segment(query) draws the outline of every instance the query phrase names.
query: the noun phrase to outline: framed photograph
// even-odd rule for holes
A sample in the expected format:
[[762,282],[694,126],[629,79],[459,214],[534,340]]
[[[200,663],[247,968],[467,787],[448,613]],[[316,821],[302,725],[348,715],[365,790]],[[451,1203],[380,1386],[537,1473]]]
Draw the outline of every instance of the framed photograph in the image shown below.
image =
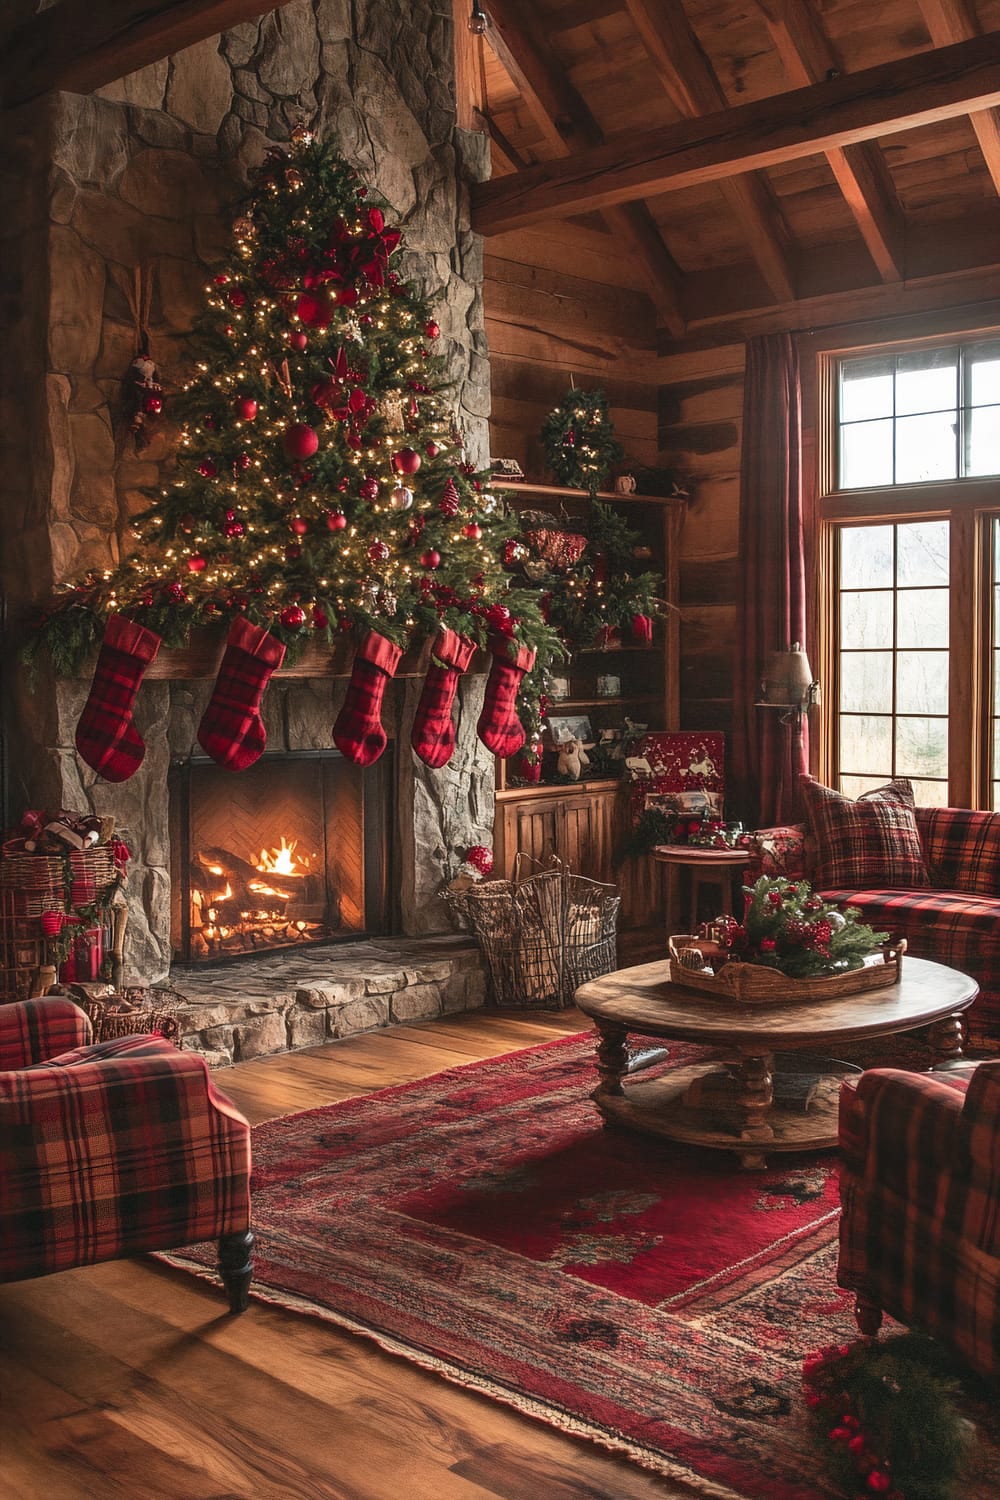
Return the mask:
[[617,698],[621,696],[621,680],[620,676],[608,674],[598,676],[596,682],[597,696],[604,698]]
[[550,716],[545,720],[552,743],[555,747],[576,739],[589,744],[594,738],[591,722],[588,716],[584,715]]
[[551,676],[548,685],[548,696],[553,701],[568,699],[571,695],[570,681],[568,677],[558,676]]

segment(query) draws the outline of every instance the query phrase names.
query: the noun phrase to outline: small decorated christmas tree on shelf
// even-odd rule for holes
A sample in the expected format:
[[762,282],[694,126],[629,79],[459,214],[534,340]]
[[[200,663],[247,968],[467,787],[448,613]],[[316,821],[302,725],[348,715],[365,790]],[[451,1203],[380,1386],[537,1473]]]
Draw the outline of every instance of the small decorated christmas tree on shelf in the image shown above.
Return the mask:
[[605,394],[602,390],[584,391],[573,388],[547,416],[540,432],[547,461],[558,482],[569,487],[584,489],[593,496],[599,490],[623,455],[623,449],[615,437]]
[[340,750],[361,765],[373,762],[387,743],[380,721],[384,690],[411,638],[432,638],[432,662],[414,728],[413,747],[430,766],[444,765],[453,750],[452,698],[477,646],[489,649],[492,662],[479,735],[498,756],[514,755],[524,739],[515,705],[519,694],[538,697],[541,667],[561,649],[532,591],[518,586],[504,564],[505,548],[519,530],[483,474],[467,463],[445,390],[433,305],[398,273],[401,235],[335,149],[298,128],[288,151],[270,150],[235,223],[233,252],[210,280],[206,308],[191,339],[194,372],[164,413],[180,425],[175,460],[159,493],[135,523],[139,546],[118,570],[87,574],[64,591],[34,633],[33,644],[48,643],[57,669],[72,672],[104,632],[94,685],[76,737],[81,757],[109,780],[124,780],[140,765],[144,749],[131,721],[131,703],[162,639],[178,645],[193,626],[228,623],[227,651],[198,741],[217,762],[237,771],[257,759],[266,744],[258,707],[267,682],[289,649],[350,634],[356,649],[350,688],[333,736]]

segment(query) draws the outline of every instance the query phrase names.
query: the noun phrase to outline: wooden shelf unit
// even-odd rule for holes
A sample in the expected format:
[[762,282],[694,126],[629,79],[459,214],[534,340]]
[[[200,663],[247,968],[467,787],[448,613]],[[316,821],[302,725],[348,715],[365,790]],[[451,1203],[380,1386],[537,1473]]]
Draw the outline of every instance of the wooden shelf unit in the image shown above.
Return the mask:
[[[622,894],[621,929],[662,931],[664,894],[662,872],[640,859],[615,868],[615,854],[630,831],[627,784],[620,778],[595,777],[568,784],[509,785],[509,764],[500,761],[494,834],[495,873],[512,879],[517,852],[543,865],[554,855],[574,871],[620,887]],[[587,712],[595,729],[619,726],[630,708],[654,729],[677,729],[679,720],[679,616],[677,611],[679,534],[687,503],[685,498],[599,492],[596,498],[621,510],[652,548],[648,567],[663,570],[668,613],[656,623],[653,644],[622,642],[582,648],[556,674],[570,677],[571,696],[550,703],[550,715]],[[562,502],[567,528],[572,529],[573,515],[590,501],[586,492],[557,486],[509,482],[501,487],[509,503],[539,501],[537,508],[559,513],[557,502]],[[596,693],[596,678],[607,674],[622,677],[622,694],[603,698]]]

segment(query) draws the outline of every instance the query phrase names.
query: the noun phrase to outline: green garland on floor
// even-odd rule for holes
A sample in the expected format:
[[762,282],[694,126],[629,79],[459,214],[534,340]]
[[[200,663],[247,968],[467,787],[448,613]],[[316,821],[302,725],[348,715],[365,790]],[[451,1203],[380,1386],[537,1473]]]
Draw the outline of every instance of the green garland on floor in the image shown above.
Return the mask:
[[828,1461],[832,1477],[845,1492],[887,1496],[889,1500],[951,1500],[972,1446],[973,1426],[959,1414],[955,1402],[960,1390],[949,1355],[926,1336],[906,1332],[876,1344],[864,1341],[821,1349],[803,1362],[804,1399],[812,1414],[817,1440]]

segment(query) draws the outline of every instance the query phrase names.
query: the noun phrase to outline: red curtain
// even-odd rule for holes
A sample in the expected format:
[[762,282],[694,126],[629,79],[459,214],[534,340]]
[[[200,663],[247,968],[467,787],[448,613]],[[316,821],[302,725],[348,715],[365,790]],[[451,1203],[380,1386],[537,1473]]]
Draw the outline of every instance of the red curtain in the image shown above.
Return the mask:
[[741,576],[734,681],[734,716],[729,803],[753,827],[795,820],[797,776],[808,767],[806,728],[800,744],[796,724],[783,723],[779,711],[755,708],[770,652],[787,649],[796,640],[806,650],[805,527],[801,464],[801,398],[797,349],[790,334],[774,334],[754,338],[747,343],[743,415],[740,506]]

